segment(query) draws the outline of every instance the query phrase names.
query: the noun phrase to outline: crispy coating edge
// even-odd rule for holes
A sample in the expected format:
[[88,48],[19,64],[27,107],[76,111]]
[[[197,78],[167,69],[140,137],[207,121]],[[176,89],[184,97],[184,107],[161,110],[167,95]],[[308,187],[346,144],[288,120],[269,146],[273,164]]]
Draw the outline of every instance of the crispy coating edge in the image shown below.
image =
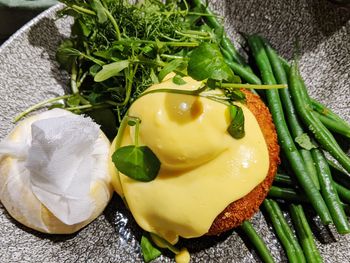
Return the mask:
[[279,147],[275,127],[269,110],[260,98],[249,91],[242,89],[246,96],[247,106],[255,116],[261,129],[268,147],[270,165],[267,175],[264,181],[257,186],[245,196],[238,200],[233,202],[225,208],[226,209],[217,216],[207,234],[208,235],[217,235],[240,225],[246,220],[251,218],[258,210],[260,205],[266,197],[271,186],[279,164],[280,163],[279,154]]

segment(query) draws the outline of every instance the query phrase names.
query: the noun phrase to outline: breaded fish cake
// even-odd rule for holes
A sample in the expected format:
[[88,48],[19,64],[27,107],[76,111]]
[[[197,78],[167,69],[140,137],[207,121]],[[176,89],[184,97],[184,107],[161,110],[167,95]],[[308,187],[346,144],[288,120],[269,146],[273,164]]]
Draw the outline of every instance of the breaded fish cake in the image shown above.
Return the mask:
[[251,218],[258,210],[260,205],[266,197],[272,184],[278,166],[280,162],[279,155],[279,147],[275,127],[269,110],[260,98],[249,91],[244,89],[242,89],[246,96],[247,106],[255,116],[260,127],[268,147],[269,157],[269,169],[265,180],[258,185],[250,192],[242,198],[233,202],[225,208],[226,209],[217,216],[207,234],[210,235],[217,235],[240,225],[246,220]]

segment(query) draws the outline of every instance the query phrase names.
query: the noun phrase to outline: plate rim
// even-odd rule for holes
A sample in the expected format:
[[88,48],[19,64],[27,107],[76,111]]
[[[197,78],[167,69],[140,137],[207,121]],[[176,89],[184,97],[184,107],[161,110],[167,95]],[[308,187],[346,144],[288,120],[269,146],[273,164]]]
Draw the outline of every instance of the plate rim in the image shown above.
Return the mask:
[[36,16],[30,20],[21,27],[14,33],[4,42],[0,45],[0,54],[14,41],[19,37],[26,31],[36,24],[41,20],[49,15],[57,9],[57,10],[63,7],[64,5],[60,3],[54,5],[40,13]]

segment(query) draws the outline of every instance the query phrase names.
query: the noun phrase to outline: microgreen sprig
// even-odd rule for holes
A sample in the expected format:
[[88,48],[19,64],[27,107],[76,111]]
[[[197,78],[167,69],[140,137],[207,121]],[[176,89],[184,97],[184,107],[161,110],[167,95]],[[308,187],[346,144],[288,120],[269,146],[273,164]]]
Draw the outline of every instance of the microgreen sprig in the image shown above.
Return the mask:
[[112,156],[112,160],[118,170],[118,171],[131,178],[138,181],[147,182],[154,180],[158,174],[161,164],[159,160],[149,147],[145,146],[139,146],[139,131],[141,120],[136,117],[127,116],[128,122],[127,122],[129,126],[135,126],[135,130],[134,145],[129,145],[121,147],[116,150]]

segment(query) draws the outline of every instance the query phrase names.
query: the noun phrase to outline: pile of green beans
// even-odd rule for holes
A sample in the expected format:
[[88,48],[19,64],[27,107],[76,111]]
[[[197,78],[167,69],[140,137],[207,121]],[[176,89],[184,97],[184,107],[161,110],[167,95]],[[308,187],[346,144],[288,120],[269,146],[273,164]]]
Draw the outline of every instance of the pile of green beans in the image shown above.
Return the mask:
[[[313,109],[318,109],[317,113],[337,123],[337,129],[332,129],[333,132],[338,132],[346,137],[343,131],[346,130],[346,122],[315,100],[311,100],[295,63],[291,67],[281,59],[268,43],[262,38],[256,35],[248,37],[248,42],[262,77],[263,83],[289,84],[289,89],[266,91],[267,101],[276,126],[280,144],[296,180],[280,175],[276,177],[275,184],[286,184],[287,188],[273,186],[270,191],[269,196],[278,199],[282,199],[291,203],[306,203],[311,205],[320,217],[322,222],[326,225],[333,222],[339,234],[350,234],[350,226],[345,213],[345,204],[341,202],[339,196],[346,202],[349,192],[346,188],[335,183],[325,156],[320,148],[306,149],[294,143],[296,138],[306,133],[312,140],[316,140],[321,147],[329,152],[347,171],[350,164],[349,158],[341,149],[328,129],[317,116]],[[296,216],[297,210],[294,206],[290,211],[293,223],[297,233],[304,233],[297,236],[305,236],[305,230],[301,229]],[[313,254],[316,247],[307,242],[302,245],[305,255]],[[320,257],[318,252],[312,257],[315,262],[320,262]],[[304,125],[310,129],[304,130]]]
[[291,263],[295,262],[297,263],[302,262],[306,262],[305,258],[304,253],[299,244],[287,222],[282,212],[279,207],[278,203],[274,201],[269,199],[264,199],[263,205],[274,227],[276,234],[285,250],[288,258]]
[[314,241],[314,237],[305,215],[303,209],[301,205],[296,205],[292,204],[291,206],[290,204],[290,212],[292,220],[295,225],[296,232],[299,239],[305,255],[307,262],[314,262],[316,263],[323,262],[322,258],[318,250]]
[[[287,157],[293,171],[300,185],[304,190],[314,208],[320,216],[321,220],[325,225],[333,222],[328,209],[320,193],[307,170],[303,159],[295,144],[287,125],[278,90],[267,90],[266,93],[268,104],[270,110],[276,127],[280,145],[284,153]],[[268,84],[276,84],[275,78],[273,72],[270,62],[264,47],[264,44],[261,38],[257,36],[252,36],[247,39],[263,79],[263,83]],[[282,71],[283,68],[280,63],[280,68]]]
[[[302,136],[305,132],[299,119],[297,115],[294,107],[289,89],[281,89],[279,92],[284,111],[287,121],[288,126],[292,136],[295,138],[299,136]],[[276,53],[271,47],[271,46],[264,43],[264,46],[272,67],[275,76],[278,83],[283,84],[288,84],[288,77],[281,62],[281,61]],[[299,151],[304,162],[304,166],[310,177],[314,183],[316,188],[320,191],[320,186],[319,181],[317,175],[315,164],[310,151],[297,146],[298,151]]]
[[[280,145],[289,168],[288,174],[278,173],[271,188],[267,199],[263,203],[264,209],[273,226],[275,231],[285,250],[290,262],[322,262],[322,258],[316,247],[313,235],[305,215],[303,206],[307,209],[313,209],[320,218],[322,223],[326,225],[333,223],[340,234],[350,233],[350,226],[345,213],[350,213],[350,175],[350,158],[342,150],[331,133],[341,134],[345,139],[350,139],[350,124],[319,102],[309,97],[304,83],[299,72],[297,63],[289,64],[285,59],[281,58],[265,39],[254,34],[246,39],[258,70],[255,74],[252,69],[243,59],[227,36],[222,37],[221,50],[226,62],[231,68],[245,83],[254,84],[288,84],[289,89],[267,90],[262,94],[266,100],[275,124]],[[262,240],[249,222],[245,221],[240,227],[250,240],[264,262],[273,262],[273,259]],[[217,18],[202,4],[201,0],[193,0],[188,2],[194,6],[200,6],[208,14],[202,18],[213,29],[223,28]],[[276,201],[290,204],[289,212],[297,237],[293,233]],[[306,148],[296,142],[296,138],[306,135],[316,147]],[[342,167],[326,159],[323,150],[331,154],[339,163]]]
[[350,124],[345,121],[336,114],[331,110],[321,103],[313,99],[311,99],[311,104],[315,114],[317,118],[321,121],[323,125],[327,127],[329,130],[344,136],[345,137],[350,138]]

